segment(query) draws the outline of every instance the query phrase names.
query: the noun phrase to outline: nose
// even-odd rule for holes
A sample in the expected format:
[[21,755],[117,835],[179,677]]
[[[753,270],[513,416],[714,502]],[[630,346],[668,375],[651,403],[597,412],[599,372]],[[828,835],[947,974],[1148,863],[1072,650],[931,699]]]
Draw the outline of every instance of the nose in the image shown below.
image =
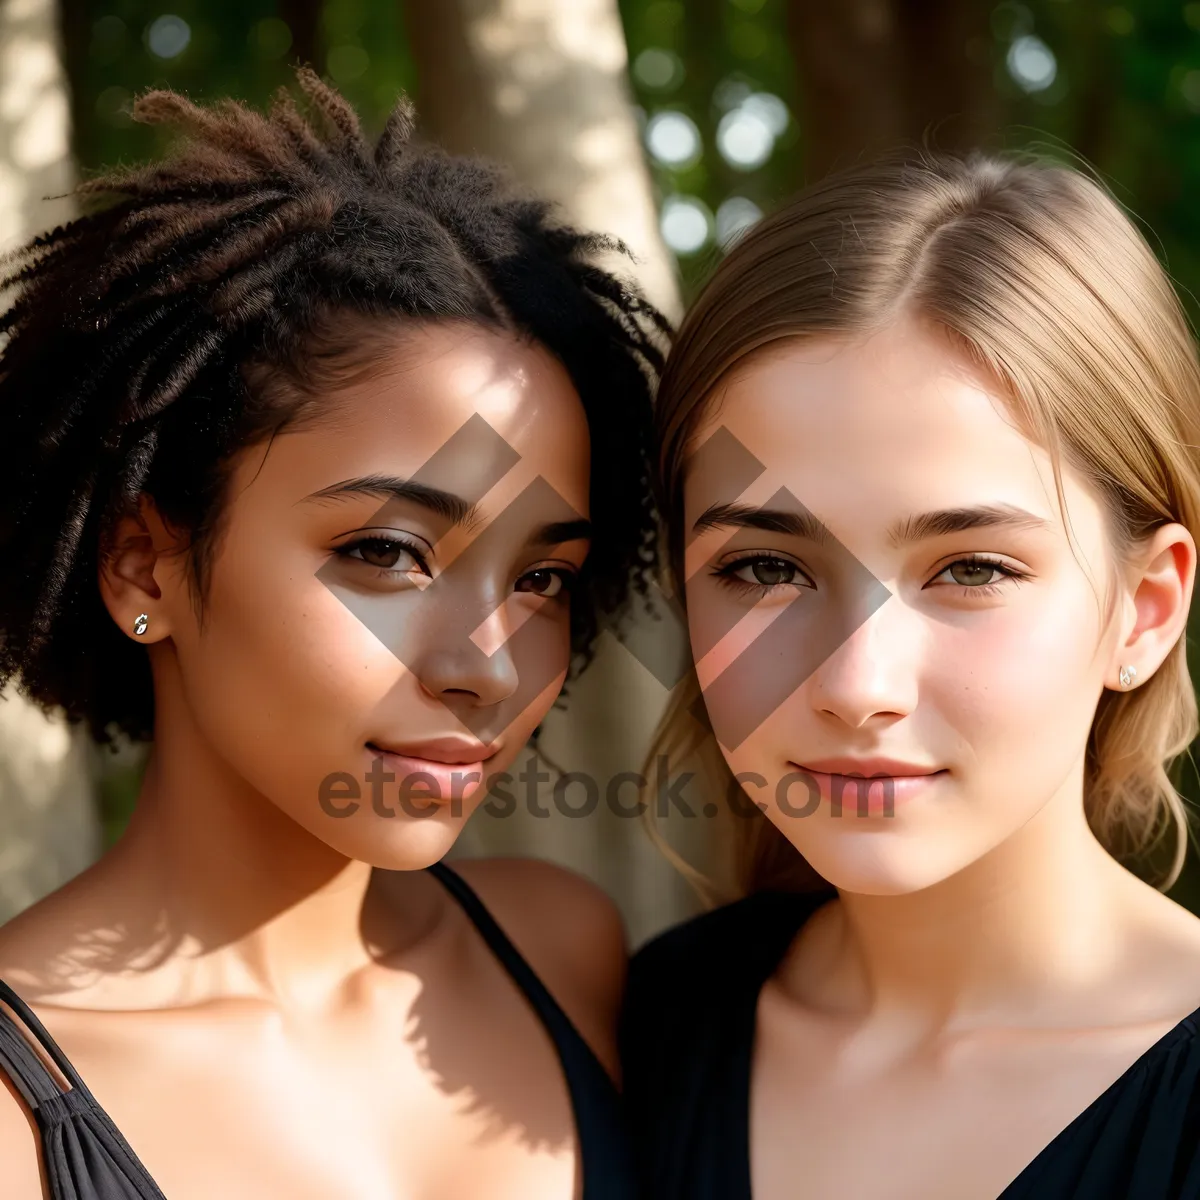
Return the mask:
[[829,655],[813,674],[811,695],[814,708],[856,729],[875,723],[888,724],[911,713],[916,708],[918,689],[918,659],[920,651],[921,633],[916,617],[894,594],[847,636],[833,653]]
[[[501,603],[490,609],[485,605],[442,603],[433,618],[422,622],[422,649],[412,667],[423,689],[431,696],[452,708],[488,708],[499,704],[514,695],[519,683],[519,673],[513,652],[505,605]],[[472,636],[486,620],[489,626],[488,653],[472,640]]]

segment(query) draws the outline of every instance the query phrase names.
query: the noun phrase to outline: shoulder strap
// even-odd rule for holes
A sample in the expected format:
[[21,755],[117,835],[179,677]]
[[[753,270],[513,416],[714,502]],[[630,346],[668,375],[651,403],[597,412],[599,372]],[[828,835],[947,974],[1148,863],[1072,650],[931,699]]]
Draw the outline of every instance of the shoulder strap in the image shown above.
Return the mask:
[[[12,1018],[0,1007],[0,1066],[11,1079],[31,1109],[36,1109],[41,1102],[62,1094],[62,1089]],[[74,1068],[31,1009],[7,984],[0,980],[0,999],[12,1009],[66,1078],[72,1087],[84,1095],[90,1095]]]
[[[51,1197],[119,1197],[143,1200],[164,1200],[163,1194],[106,1112],[99,1106],[71,1063],[30,1008],[7,984],[0,980],[0,1001],[9,1006],[68,1081],[72,1090],[67,1094],[47,1068],[18,1024],[0,1006],[0,1070],[11,1078],[39,1124]],[[70,1136],[49,1134],[48,1128],[67,1115],[78,1116],[81,1101],[92,1118],[75,1126]],[[68,1094],[72,1099],[50,1119],[41,1105]]]
[[565,1077],[578,1132],[585,1200],[632,1195],[632,1169],[618,1093],[603,1065],[573,1023],[479,898],[462,877],[442,862],[428,868],[461,906],[506,971],[522,991],[549,1034]]
[[580,1036],[561,1007],[491,914],[477,894],[459,874],[440,861],[428,869],[451,894],[464,910],[496,957],[526,996],[560,1048],[564,1038],[571,1043]]

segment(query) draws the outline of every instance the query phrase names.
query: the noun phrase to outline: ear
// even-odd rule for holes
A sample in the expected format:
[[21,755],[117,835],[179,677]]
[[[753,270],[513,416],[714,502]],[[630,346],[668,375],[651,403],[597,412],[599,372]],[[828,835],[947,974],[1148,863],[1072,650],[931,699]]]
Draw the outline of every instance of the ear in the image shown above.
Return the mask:
[[98,582],[103,600],[118,627],[133,640],[144,642],[160,641],[171,635],[170,617],[161,586],[167,561],[180,552],[181,538],[164,523],[150,498],[144,494],[140,499],[138,511],[120,518],[101,557]]
[[1126,576],[1131,591],[1126,602],[1122,632],[1104,686],[1117,690],[1130,690],[1120,682],[1121,667],[1134,667],[1133,687],[1147,680],[1159,667],[1185,633],[1193,591],[1198,552],[1193,537],[1182,524],[1172,523],[1160,527],[1141,545]]

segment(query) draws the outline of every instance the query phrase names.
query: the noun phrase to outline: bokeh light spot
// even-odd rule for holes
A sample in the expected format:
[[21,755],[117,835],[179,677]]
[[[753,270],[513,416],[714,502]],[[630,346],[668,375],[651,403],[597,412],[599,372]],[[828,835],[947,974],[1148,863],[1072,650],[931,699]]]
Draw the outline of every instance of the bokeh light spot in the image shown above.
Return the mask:
[[633,62],[633,75],[642,86],[657,90],[669,90],[675,88],[683,81],[684,75],[683,63],[679,56],[671,51],[656,47],[651,47],[641,52]]
[[176,57],[185,50],[191,39],[191,28],[183,18],[172,14],[165,14],[155,19],[147,28],[146,39],[150,51],[159,58],[168,59]]
[[1043,91],[1053,83],[1057,74],[1057,61],[1049,46],[1036,35],[1025,35],[1016,39],[1010,47],[1007,57],[1007,66],[1012,77],[1023,90],[1030,93]]
[[670,249],[680,255],[689,255],[698,252],[709,242],[712,232],[712,218],[708,209],[699,198],[689,196],[671,196],[664,202],[660,216],[660,229],[664,240]]
[[749,199],[741,196],[730,196],[718,208],[715,219],[717,240],[726,248],[730,246],[762,218],[763,214],[759,206]]
[[684,113],[671,110],[657,113],[647,123],[645,136],[647,147],[654,158],[663,165],[679,168],[693,164],[699,158],[701,151],[701,139],[699,130],[694,121]]
[[774,148],[775,135],[764,117],[759,113],[741,106],[725,114],[718,125],[716,139],[719,152],[728,164],[738,170],[749,171],[762,166],[769,158]]

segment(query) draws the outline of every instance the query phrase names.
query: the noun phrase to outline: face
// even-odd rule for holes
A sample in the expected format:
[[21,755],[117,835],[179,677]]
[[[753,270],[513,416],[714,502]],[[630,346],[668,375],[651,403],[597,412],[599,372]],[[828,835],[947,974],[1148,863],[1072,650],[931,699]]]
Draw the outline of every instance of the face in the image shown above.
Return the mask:
[[589,436],[582,405],[564,369],[547,351],[502,334],[445,322],[405,333],[383,368],[326,400],[318,421],[243,452],[235,464],[201,621],[193,613],[181,557],[159,557],[153,572],[160,591],[151,620],[156,693],[173,694],[176,711],[228,773],[345,855],[391,869],[419,868],[441,858],[487,790],[487,778],[506,771],[559,692],[568,667],[570,594],[588,550]]
[[1113,561],[1103,503],[1063,464],[1070,539],[1058,504],[1050,458],[1016,428],[992,382],[970,365],[941,331],[906,319],[867,340],[790,342],[748,362],[714,400],[685,474],[686,592],[690,634],[711,723],[745,792],[824,877],[842,890],[890,895],[928,886],[979,860],[1051,804],[1081,804],[1085,741],[1116,650],[1114,625],[1105,619]]

